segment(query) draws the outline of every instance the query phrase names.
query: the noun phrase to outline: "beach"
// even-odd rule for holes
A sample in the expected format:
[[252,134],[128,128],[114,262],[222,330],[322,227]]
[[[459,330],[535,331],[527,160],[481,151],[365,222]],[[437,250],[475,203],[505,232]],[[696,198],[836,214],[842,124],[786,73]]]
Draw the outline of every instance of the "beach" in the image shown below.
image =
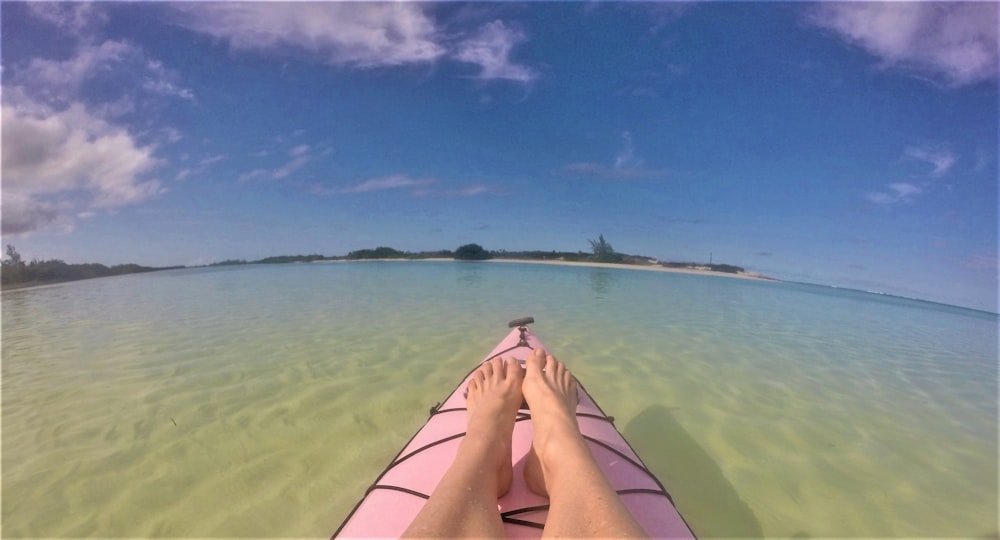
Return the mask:
[[589,268],[601,268],[627,270],[635,270],[719,277],[761,281],[780,281],[774,278],[751,272],[741,272],[737,273],[713,271],[706,268],[672,268],[653,263],[642,264],[604,263],[599,262],[579,261],[527,259],[513,259],[499,258],[471,261],[462,261],[451,258],[426,258],[424,259],[376,259],[315,261],[321,263],[383,262],[458,262],[514,264],[529,264]]
[[580,262],[560,260],[499,259],[491,259],[482,262],[540,264],[562,266],[604,268],[630,270],[638,270],[708,276],[727,277],[732,278],[765,281],[776,281],[778,280],[760,274],[744,272],[736,273],[712,271],[706,268],[671,268],[656,264],[645,265],[591,262]]

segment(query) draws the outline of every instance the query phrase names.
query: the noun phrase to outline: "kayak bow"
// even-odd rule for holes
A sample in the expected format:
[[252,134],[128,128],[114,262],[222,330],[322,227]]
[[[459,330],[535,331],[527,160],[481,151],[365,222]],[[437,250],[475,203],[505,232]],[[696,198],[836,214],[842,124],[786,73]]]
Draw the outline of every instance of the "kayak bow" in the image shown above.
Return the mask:
[[[454,459],[467,425],[467,411],[465,407],[465,392],[474,367],[445,400],[431,408],[430,417],[379,476],[334,534],[333,538],[379,537],[399,537],[421,509]],[[624,503],[647,532],[654,537],[694,538],[694,534],[675,508],[670,496],[656,477],[645,465],[614,425],[614,418],[606,415],[580,383],[577,420],[593,456]],[[530,410],[523,404],[517,415],[512,442],[513,484],[509,492],[498,500],[498,506],[507,534],[512,537],[540,537],[547,516],[548,499],[530,492],[523,479],[524,464],[533,436]],[[499,356],[517,359],[523,363],[532,349],[545,347],[527,326],[535,321],[529,317],[509,322],[511,330],[483,361]]]

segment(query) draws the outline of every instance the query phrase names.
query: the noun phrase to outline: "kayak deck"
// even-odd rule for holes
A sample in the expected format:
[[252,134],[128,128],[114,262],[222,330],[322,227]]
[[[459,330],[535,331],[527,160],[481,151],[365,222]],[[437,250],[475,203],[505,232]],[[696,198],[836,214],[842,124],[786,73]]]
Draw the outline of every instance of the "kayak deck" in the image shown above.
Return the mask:
[[[334,535],[340,538],[373,537],[399,537],[421,509],[454,459],[467,425],[465,390],[473,373],[473,368],[444,402],[432,407],[430,418],[385,469]],[[614,425],[613,419],[605,414],[581,384],[579,388],[578,422],[592,454],[611,484],[636,519],[652,537],[694,538],[693,533],[675,508],[669,495],[657,479],[646,467]],[[547,515],[548,499],[530,492],[523,479],[524,464],[533,438],[530,410],[523,408],[518,411],[512,442],[513,483],[510,491],[498,500],[498,506],[508,537],[540,537]],[[525,360],[534,348],[545,348],[540,341],[525,325],[512,330],[485,358],[484,362],[496,356]]]

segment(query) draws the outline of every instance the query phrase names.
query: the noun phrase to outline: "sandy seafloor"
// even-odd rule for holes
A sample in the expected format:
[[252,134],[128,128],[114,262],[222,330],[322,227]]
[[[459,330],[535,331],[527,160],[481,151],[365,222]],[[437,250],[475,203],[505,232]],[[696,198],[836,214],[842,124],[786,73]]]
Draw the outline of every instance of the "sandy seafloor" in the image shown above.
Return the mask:
[[997,316],[963,309],[813,286],[603,268],[440,262],[377,262],[358,264],[306,264],[183,270],[79,282],[2,293],[2,530],[4,537],[325,537],[333,531],[377,474],[426,418],[427,412],[505,334],[508,319],[533,314],[536,332],[574,371],[667,487],[691,527],[701,536],[811,537],[996,536],[997,532]]

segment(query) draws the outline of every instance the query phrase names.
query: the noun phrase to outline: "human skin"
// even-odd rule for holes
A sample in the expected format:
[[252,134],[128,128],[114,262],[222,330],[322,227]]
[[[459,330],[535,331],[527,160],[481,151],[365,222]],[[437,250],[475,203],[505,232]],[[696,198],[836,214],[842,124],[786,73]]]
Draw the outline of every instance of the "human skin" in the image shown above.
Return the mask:
[[523,371],[517,360],[494,358],[479,367],[469,383],[467,399],[468,417],[467,433],[459,447],[455,460],[421,511],[404,533],[403,537],[505,537],[496,500],[508,491],[512,482],[511,441],[517,411],[523,398],[529,404],[535,433],[525,470],[525,480],[530,490],[551,499],[543,537],[647,537],[645,532],[625,507],[597,464],[580,432],[575,413],[578,397],[576,380],[563,363],[539,348],[530,355]]

